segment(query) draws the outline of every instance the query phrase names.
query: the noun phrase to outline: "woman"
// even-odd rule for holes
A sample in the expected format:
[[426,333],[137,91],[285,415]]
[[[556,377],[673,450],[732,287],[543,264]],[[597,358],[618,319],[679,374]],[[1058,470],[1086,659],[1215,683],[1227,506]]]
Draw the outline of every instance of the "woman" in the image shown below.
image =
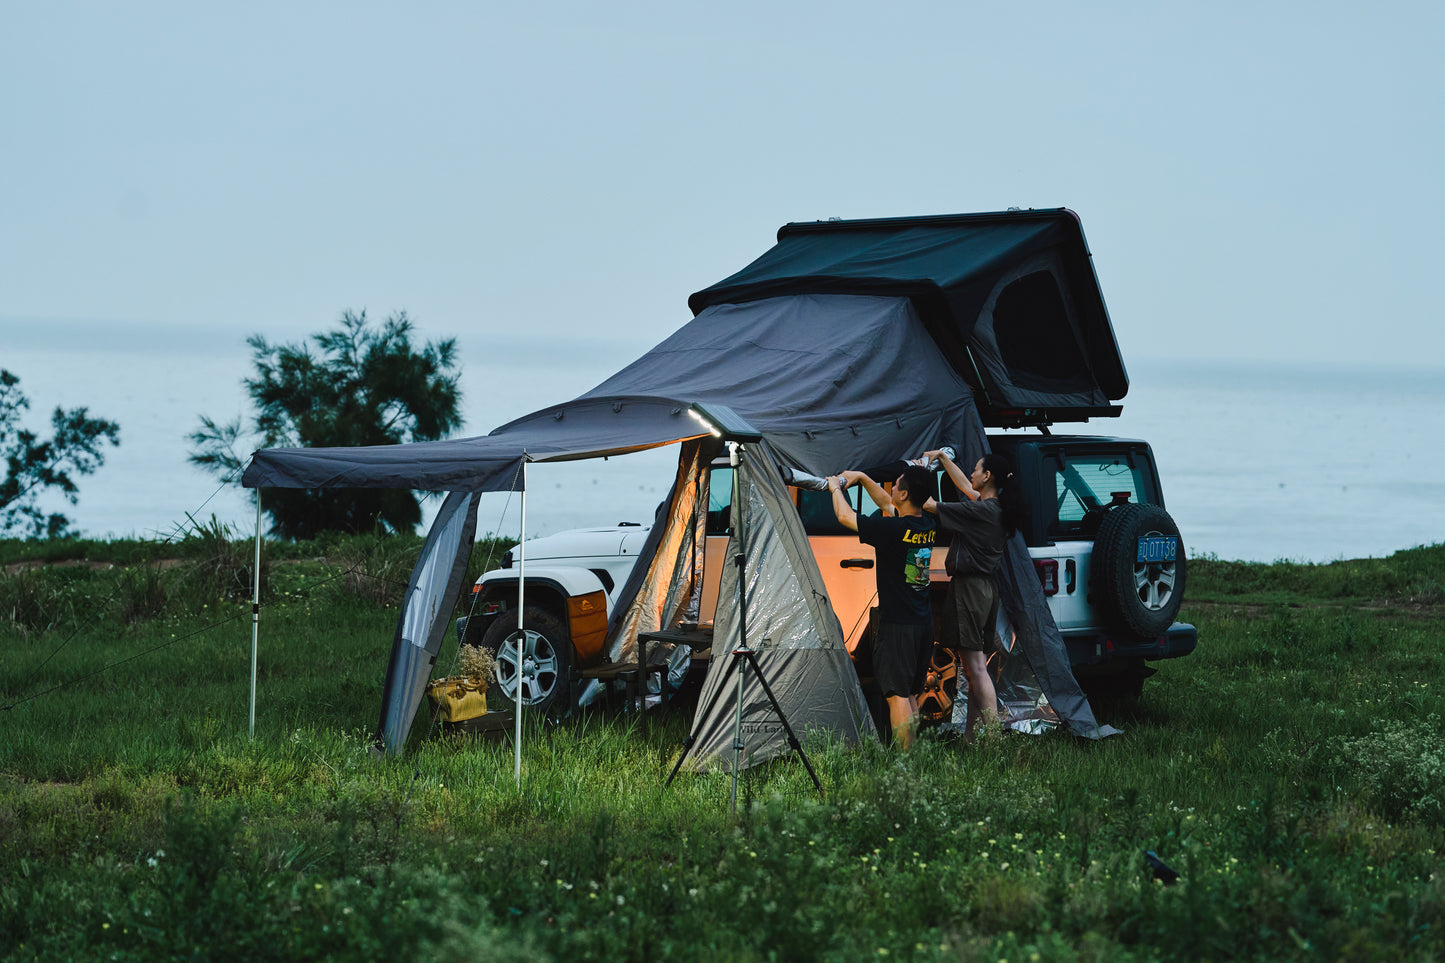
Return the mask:
[[1022,503],[1008,458],[993,452],[979,459],[968,477],[945,449],[925,452],[923,459],[937,460],[967,501],[941,503],[931,500],[924,508],[937,513],[941,527],[954,533],[945,564],[950,580],[941,643],[960,654],[969,691],[965,738],[971,741],[981,718],[985,724],[998,723],[997,698],[985,653],[993,636],[998,607],[998,593],[994,576],[1007,541],[1021,522]]

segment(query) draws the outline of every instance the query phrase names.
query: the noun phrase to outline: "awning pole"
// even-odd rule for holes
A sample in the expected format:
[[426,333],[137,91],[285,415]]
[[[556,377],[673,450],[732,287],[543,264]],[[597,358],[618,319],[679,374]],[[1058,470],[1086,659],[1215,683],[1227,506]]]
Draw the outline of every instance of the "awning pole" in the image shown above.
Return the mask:
[[252,630],[251,661],[251,677],[249,715],[249,737],[254,740],[257,683],[257,663],[259,620],[259,599],[261,572],[261,547],[262,525],[261,489],[257,488],[256,493],[257,509],[253,575]]
[[523,684],[523,653],[525,644],[524,609],[526,520],[526,463],[525,455],[522,463],[521,530],[519,550],[517,617],[518,622],[515,652],[516,662],[514,715],[515,719],[514,746],[514,775],[517,787],[521,787],[522,692]]

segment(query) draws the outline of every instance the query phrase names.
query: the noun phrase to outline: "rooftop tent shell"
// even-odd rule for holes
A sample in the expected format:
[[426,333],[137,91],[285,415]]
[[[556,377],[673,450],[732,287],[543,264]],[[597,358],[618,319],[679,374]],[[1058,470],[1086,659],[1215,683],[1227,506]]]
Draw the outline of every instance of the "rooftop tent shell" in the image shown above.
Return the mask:
[[1113,403],[1127,394],[1128,379],[1078,217],[1065,209],[923,217],[790,223],[779,229],[775,246],[739,272],[691,296],[689,303],[695,314],[719,303],[735,303],[788,294],[841,292],[909,297],[940,351],[973,388],[982,422],[991,427],[1081,420],[1120,412]]

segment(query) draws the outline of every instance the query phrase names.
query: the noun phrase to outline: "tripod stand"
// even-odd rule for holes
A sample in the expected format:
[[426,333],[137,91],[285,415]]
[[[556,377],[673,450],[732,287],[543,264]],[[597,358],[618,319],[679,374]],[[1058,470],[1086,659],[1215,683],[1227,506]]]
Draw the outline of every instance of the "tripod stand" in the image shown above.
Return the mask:
[[[737,671],[731,787],[731,809],[735,814],[737,803],[737,784],[742,752],[745,748],[742,737],[743,693],[747,668],[751,667],[784,731],[791,749],[797,752],[821,796],[823,792],[822,786],[795,733],[776,699],[758,663],[755,652],[747,644],[747,606],[745,496],[742,491],[740,468],[743,445],[729,440],[729,461],[734,470],[734,488],[733,497],[738,551],[733,560],[738,570],[737,586],[740,644],[731,654],[731,660],[726,672]],[[725,688],[720,684],[714,691],[705,708],[697,717],[698,724],[683,742],[683,750],[666,783],[669,787],[697,740],[700,728],[710,717]]]

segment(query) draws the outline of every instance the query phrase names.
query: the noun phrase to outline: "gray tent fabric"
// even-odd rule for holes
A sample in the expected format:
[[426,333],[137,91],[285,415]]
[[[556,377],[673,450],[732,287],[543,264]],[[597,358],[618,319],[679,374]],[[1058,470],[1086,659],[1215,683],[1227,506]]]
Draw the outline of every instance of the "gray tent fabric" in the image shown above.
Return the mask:
[[421,549],[404,596],[384,688],[376,742],[388,752],[397,754],[405,743],[460,593],[475,533],[478,499],[475,493],[453,492],[446,498]]
[[714,306],[582,398],[604,398],[624,393],[655,395],[728,405],[763,432],[778,459],[789,466],[816,474],[862,464],[880,464],[964,434],[965,414],[973,409],[971,389],[938,351],[908,298],[840,295],[809,295]]
[[243,475],[243,487],[320,488],[406,488],[433,491],[503,491],[520,489],[524,451],[519,445],[485,437],[381,446],[328,448],[275,448],[255,452]]
[[[811,732],[826,731],[851,744],[876,733],[846,647],[841,628],[824,591],[821,577],[800,521],[766,445],[744,446],[733,489],[732,519],[742,518],[729,539],[728,558],[744,552],[746,575],[746,638],[787,722],[801,738]],[[738,603],[739,570],[730,563],[721,576],[711,661],[692,728],[693,753],[686,761],[691,771],[732,770],[739,666],[731,656],[745,639]],[[742,770],[790,751],[785,729],[750,669],[744,673],[742,696],[743,753],[738,761]]]
[[520,491],[520,461],[560,461],[627,453],[698,437],[706,433],[687,411],[694,402],[726,404],[763,431],[779,460],[793,468],[820,474],[859,464],[880,464],[965,434],[965,414],[973,408],[971,389],[938,351],[907,298],[836,295],[808,295],[709,308],[647,354],[580,398],[531,413],[479,438],[357,448],[279,448],[256,452],[242,479],[245,487],[405,487],[437,491]]
[[708,433],[686,413],[690,401],[654,396],[616,395],[603,398],[580,398],[568,404],[548,408],[482,436],[466,439],[351,448],[277,448],[255,452],[242,478],[244,487],[327,488],[411,488],[432,491],[520,491],[524,485],[521,462],[552,462],[618,455],[661,446]]

